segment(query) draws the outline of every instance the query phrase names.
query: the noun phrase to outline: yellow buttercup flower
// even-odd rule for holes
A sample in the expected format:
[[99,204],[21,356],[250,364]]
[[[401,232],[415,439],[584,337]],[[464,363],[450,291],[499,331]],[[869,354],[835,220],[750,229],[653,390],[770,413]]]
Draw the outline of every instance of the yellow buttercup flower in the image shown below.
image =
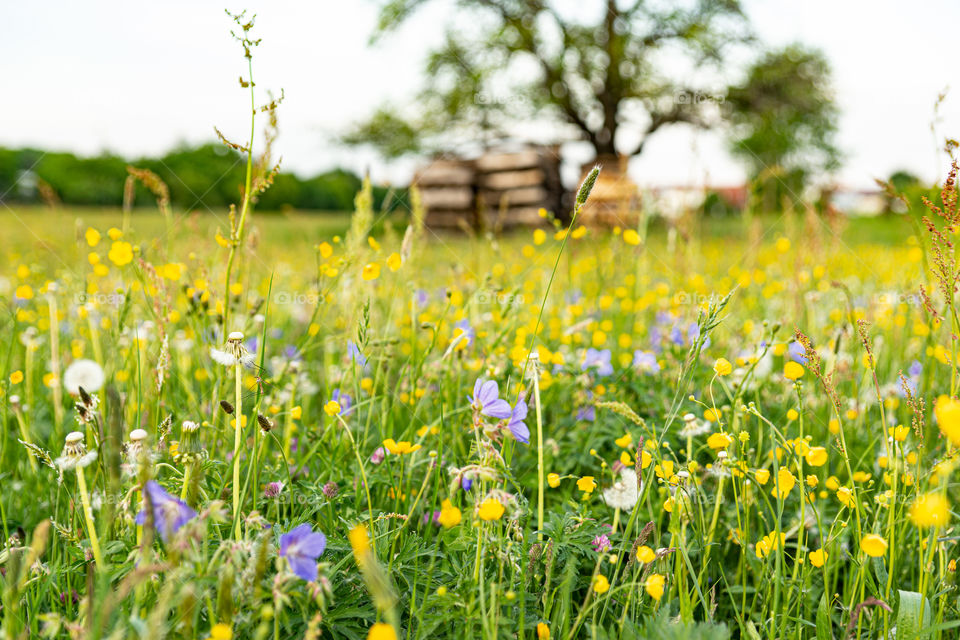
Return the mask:
[[229,625],[222,623],[218,623],[211,627],[210,634],[210,640],[232,640],[233,634],[231,627]]
[[379,263],[373,262],[375,263],[369,263],[364,266],[362,272],[362,279],[366,281],[370,281],[375,280],[379,277],[380,273],[380,267]]
[[16,298],[23,300],[28,300],[33,299],[34,293],[33,289],[28,285],[24,284],[17,287],[14,294]]
[[809,562],[815,567],[819,568],[823,566],[829,554],[822,549],[817,549],[819,550],[812,551],[808,554]]
[[369,630],[367,640],[397,640],[398,637],[393,626],[387,623],[381,622],[376,622]]
[[393,439],[389,438],[383,441],[383,445],[391,454],[402,455],[415,452],[422,448],[422,445],[418,444],[413,444],[408,441],[403,441],[397,442]]
[[642,563],[648,563],[654,561],[656,557],[656,553],[648,546],[642,545],[637,549],[636,556],[638,561]]
[[725,450],[733,442],[733,438],[728,434],[721,432],[710,435],[707,440],[707,445],[716,451]]
[[91,227],[86,230],[85,235],[85,239],[88,244],[88,246],[93,247],[97,246],[101,238],[100,232]]
[[442,502],[440,514],[438,520],[439,524],[446,528],[450,528],[460,523],[462,518],[462,515],[460,509],[454,506],[448,498]]
[[130,243],[122,241],[114,241],[108,254],[108,257],[116,266],[121,267],[130,263],[133,258],[133,250]]
[[929,494],[919,496],[910,507],[909,513],[911,521],[917,526],[922,528],[937,527],[945,525],[950,520],[950,511],[948,501],[939,493],[927,493]]
[[608,579],[602,574],[598,574],[594,579],[593,585],[593,589],[597,594],[601,594],[605,593],[609,590],[610,586]]
[[777,482],[771,492],[774,497],[786,497],[795,485],[797,480],[795,476],[785,467],[780,467],[777,476]]
[[341,407],[339,403],[334,400],[329,400],[324,406],[324,410],[329,416],[333,416],[338,415],[341,411]]
[[784,366],[783,374],[785,378],[792,380],[796,380],[803,376],[805,371],[802,365],[794,361],[788,361]]
[[645,591],[650,597],[659,602],[664,594],[665,580],[665,576],[658,574],[651,574],[645,582]]
[[550,640],[551,635],[549,627],[546,623],[540,622],[536,626],[537,640]]
[[861,550],[869,556],[874,557],[880,557],[884,556],[888,548],[888,543],[884,538],[876,534],[867,534],[861,539],[860,546]]
[[758,558],[763,559],[785,542],[785,534],[780,532],[779,537],[775,532],[771,532],[758,541],[756,545],[755,552]]
[[723,358],[718,358],[715,363],[713,369],[717,375],[722,377],[728,375],[732,372],[733,368],[731,363],[727,359]]
[[841,487],[836,491],[836,495],[839,501],[845,506],[849,508],[853,508],[855,504],[855,501],[852,490],[846,487]]
[[823,466],[827,461],[828,456],[825,447],[811,447],[806,453],[805,458],[806,462],[812,466],[817,467]]
[[630,229],[624,230],[622,235],[624,242],[630,245],[635,246],[639,245],[641,240],[639,235],[636,230]]
[[386,260],[387,267],[393,272],[399,270],[402,265],[402,259],[399,253],[392,253]]
[[944,396],[940,396],[935,403],[934,412],[938,425],[942,433],[952,441],[954,445],[960,446],[960,400]]
[[594,476],[585,476],[580,478],[577,482],[577,486],[579,490],[583,492],[588,494],[593,492],[597,485]]
[[555,473],[549,473],[546,478],[548,485],[552,488],[557,488],[560,484],[561,480],[559,474]]
[[9,379],[11,384],[18,384],[24,380],[24,374],[19,370],[10,373]]
[[481,520],[488,521],[499,520],[503,515],[505,511],[505,507],[495,498],[488,498],[479,505],[478,515]]

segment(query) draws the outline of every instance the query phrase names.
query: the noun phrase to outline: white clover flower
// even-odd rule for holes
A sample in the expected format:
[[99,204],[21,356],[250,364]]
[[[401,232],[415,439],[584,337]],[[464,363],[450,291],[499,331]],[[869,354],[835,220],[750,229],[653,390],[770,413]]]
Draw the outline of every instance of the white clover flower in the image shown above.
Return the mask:
[[79,359],[71,363],[64,372],[63,379],[65,390],[73,396],[78,396],[81,387],[88,393],[95,392],[102,388],[105,381],[104,369],[96,362],[88,359]]

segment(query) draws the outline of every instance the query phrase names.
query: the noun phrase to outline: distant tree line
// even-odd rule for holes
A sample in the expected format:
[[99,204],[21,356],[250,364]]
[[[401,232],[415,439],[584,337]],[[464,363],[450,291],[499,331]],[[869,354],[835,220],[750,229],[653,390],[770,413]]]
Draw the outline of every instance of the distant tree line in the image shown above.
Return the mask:
[[[193,147],[181,146],[158,158],[142,158],[131,160],[112,154],[103,154],[93,157],[82,157],[66,152],[47,152],[30,148],[18,149],[0,148],[0,201],[28,203],[60,203],[72,205],[122,206],[125,186],[129,166],[151,170],[167,184],[173,206],[186,211],[223,208],[240,199],[245,167],[244,161],[236,151],[214,143]],[[305,179],[291,173],[281,172],[276,176],[272,187],[258,197],[258,208],[262,210],[292,209],[326,211],[352,211],[355,194],[361,189],[362,177],[343,169],[337,169]],[[134,202],[135,206],[153,206],[156,200],[146,189],[138,185]],[[380,210],[389,193],[388,187],[374,187],[375,209]],[[406,197],[406,193],[393,193],[387,205],[393,209]]]

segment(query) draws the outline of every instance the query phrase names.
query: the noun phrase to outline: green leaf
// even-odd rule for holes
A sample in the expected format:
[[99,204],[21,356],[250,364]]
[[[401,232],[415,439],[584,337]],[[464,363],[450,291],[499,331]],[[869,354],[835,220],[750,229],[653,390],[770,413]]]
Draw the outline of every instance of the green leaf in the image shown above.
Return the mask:
[[916,640],[928,638],[930,634],[923,630],[930,628],[930,616],[931,606],[924,596],[916,592],[899,590],[899,604],[897,616],[897,640]]
[[817,611],[816,618],[817,640],[833,640],[832,629],[832,623],[829,606],[826,593],[824,593],[821,598]]

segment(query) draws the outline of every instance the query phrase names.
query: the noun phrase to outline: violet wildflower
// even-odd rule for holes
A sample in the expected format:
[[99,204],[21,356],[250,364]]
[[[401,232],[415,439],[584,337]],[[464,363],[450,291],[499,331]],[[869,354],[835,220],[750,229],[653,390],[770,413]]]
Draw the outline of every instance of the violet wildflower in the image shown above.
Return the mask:
[[[184,525],[196,516],[196,512],[183,501],[166,492],[156,481],[150,480],[144,486],[144,492],[153,512],[154,525],[162,540],[166,542]],[[146,521],[146,511],[142,510],[136,517],[136,524],[143,525]]]
[[506,427],[516,440],[524,444],[529,444],[530,431],[524,421],[528,412],[528,406],[524,399],[520,398],[513,409]]
[[577,420],[582,421],[587,421],[591,422],[595,421],[596,417],[596,411],[594,405],[587,405],[579,408],[577,414]]
[[802,365],[807,365],[807,360],[805,348],[802,344],[796,341],[792,341],[788,346],[788,357],[792,360]]
[[382,463],[384,459],[386,454],[386,450],[382,447],[378,447],[370,456],[370,462],[373,464],[378,465]]
[[608,349],[598,350],[591,347],[587,349],[583,362],[581,366],[581,370],[586,371],[590,368],[594,368],[598,376],[607,376],[612,374],[614,370],[611,363],[611,351]]
[[331,398],[333,401],[337,402],[340,407],[340,415],[345,416],[349,414],[352,410],[352,397],[346,393],[342,393],[339,388],[333,391]]
[[476,334],[474,329],[470,325],[468,320],[464,319],[454,324],[454,334],[451,341],[454,345],[453,349],[461,350],[472,345]]
[[361,367],[366,367],[367,363],[367,360],[354,342],[348,340],[347,346],[347,350],[350,360],[354,362]]
[[474,409],[483,415],[494,418],[501,419],[509,419],[512,415],[512,409],[507,401],[499,398],[499,390],[497,382],[493,380],[485,380],[482,378],[478,378],[475,383],[473,397],[469,398],[470,402]]
[[315,581],[318,574],[316,560],[324,551],[326,546],[326,536],[320,532],[313,532],[310,524],[302,524],[280,536],[280,550],[279,555],[287,559],[294,574],[306,581],[311,582]]
[[650,351],[635,350],[633,357],[633,367],[640,372],[650,374],[656,374],[660,372],[661,368],[654,353]]

